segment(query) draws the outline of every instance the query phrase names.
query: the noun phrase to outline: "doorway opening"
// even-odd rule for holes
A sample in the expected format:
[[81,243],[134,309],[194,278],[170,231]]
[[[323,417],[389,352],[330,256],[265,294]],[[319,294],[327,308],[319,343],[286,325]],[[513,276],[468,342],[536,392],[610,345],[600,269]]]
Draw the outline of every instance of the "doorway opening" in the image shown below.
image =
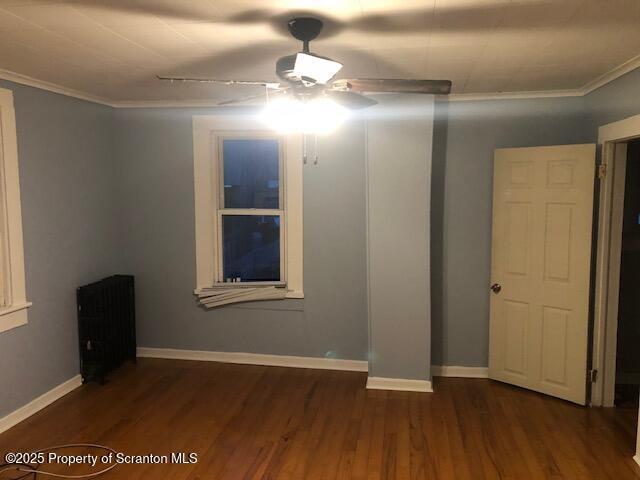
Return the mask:
[[633,140],[627,143],[627,152],[624,187],[624,196],[622,208],[622,231],[620,245],[620,271],[618,305],[616,344],[616,361],[614,391],[614,405],[619,408],[630,408],[637,409],[640,391],[640,351],[637,347],[640,343],[640,297],[638,290],[640,283],[640,140]]

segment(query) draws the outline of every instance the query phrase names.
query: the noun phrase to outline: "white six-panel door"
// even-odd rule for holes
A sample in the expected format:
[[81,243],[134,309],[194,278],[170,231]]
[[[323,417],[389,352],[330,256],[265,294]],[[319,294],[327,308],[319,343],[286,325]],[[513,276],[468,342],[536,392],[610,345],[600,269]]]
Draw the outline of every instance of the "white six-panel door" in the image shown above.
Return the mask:
[[502,149],[495,151],[494,172],[491,295],[490,310],[490,347],[489,370],[491,378],[582,404],[586,398],[590,271],[595,163],[595,144]]

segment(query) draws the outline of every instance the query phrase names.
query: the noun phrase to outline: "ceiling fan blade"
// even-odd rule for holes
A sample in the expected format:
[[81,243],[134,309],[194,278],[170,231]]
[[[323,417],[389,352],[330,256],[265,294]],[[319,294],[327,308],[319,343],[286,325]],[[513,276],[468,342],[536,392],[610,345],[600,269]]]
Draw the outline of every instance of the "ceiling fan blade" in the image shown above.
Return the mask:
[[452,82],[448,80],[420,80],[363,78],[361,79],[340,79],[332,83],[332,88],[345,91],[370,92],[407,93],[436,94],[446,95],[451,91]]
[[160,81],[179,82],[213,83],[225,85],[236,85],[259,86],[263,86],[270,89],[279,89],[281,85],[277,82],[259,81],[229,80],[225,80],[208,78],[180,77],[170,77],[158,75],[156,77]]
[[200,2],[199,6],[196,2],[171,2],[120,0],[99,1],[93,0],[73,0],[74,6],[80,6],[83,10],[87,11],[91,14],[97,14],[118,12],[127,14],[150,15],[166,19],[174,19],[181,20],[185,22],[200,22],[217,23],[221,22],[219,15],[213,5],[207,5],[207,2]]
[[246,96],[224,101],[218,102],[217,105],[221,106],[234,104],[246,102],[253,100],[261,99],[265,99],[267,94],[263,93],[262,94]]
[[379,102],[355,92],[340,90],[326,90],[325,93],[328,97],[337,103],[349,109],[355,110],[370,107],[377,104]]
[[283,88],[275,91],[265,92],[258,94],[245,96],[229,100],[222,101],[217,104],[221,106],[247,102],[260,99],[264,101],[264,103],[268,102],[271,98],[277,98],[287,93],[288,88]]

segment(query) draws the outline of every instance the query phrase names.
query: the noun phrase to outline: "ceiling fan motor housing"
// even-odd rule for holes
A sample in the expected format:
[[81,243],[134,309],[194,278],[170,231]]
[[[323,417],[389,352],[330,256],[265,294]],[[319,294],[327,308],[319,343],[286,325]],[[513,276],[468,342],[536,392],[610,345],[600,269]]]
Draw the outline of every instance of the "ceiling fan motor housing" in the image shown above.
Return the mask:
[[[287,24],[289,31],[294,38],[303,42],[303,48],[302,53],[316,57],[323,58],[310,53],[309,42],[317,37],[320,33],[323,27],[323,23],[320,19],[312,17],[296,17],[288,21]],[[296,69],[296,62],[298,59],[298,54],[284,56],[277,60],[276,65],[276,72],[279,78],[291,84],[306,87],[314,86],[319,80],[306,73]]]
[[276,72],[279,78],[295,87],[298,87],[306,89],[316,86],[318,83],[317,79],[307,75],[301,75],[295,69],[297,54],[281,57],[276,63]]
[[342,64],[331,59],[308,52],[300,52],[296,54],[283,57],[278,60],[276,64],[276,73],[282,79],[295,86],[300,85],[306,87],[310,87],[319,84],[324,85],[332,79],[342,67]]
[[295,75],[293,74],[295,65],[296,58],[296,54],[292,54],[294,55],[289,55],[279,58],[276,63],[276,73],[281,80],[290,81],[295,81]]
[[290,32],[293,37],[305,43],[305,44],[308,49],[308,43],[319,35],[323,27],[323,22],[319,19],[311,17],[297,17],[299,18],[294,18],[288,21],[288,27]]

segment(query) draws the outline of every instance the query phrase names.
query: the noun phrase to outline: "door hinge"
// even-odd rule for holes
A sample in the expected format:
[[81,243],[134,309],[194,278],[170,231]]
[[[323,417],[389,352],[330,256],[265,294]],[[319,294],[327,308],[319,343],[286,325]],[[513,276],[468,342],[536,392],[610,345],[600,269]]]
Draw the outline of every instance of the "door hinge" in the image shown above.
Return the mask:
[[600,164],[598,165],[597,166],[597,178],[600,179],[604,179],[606,178],[607,170],[607,165],[605,164]]
[[591,383],[595,383],[597,379],[597,370],[593,369],[592,369],[588,371],[588,381]]

